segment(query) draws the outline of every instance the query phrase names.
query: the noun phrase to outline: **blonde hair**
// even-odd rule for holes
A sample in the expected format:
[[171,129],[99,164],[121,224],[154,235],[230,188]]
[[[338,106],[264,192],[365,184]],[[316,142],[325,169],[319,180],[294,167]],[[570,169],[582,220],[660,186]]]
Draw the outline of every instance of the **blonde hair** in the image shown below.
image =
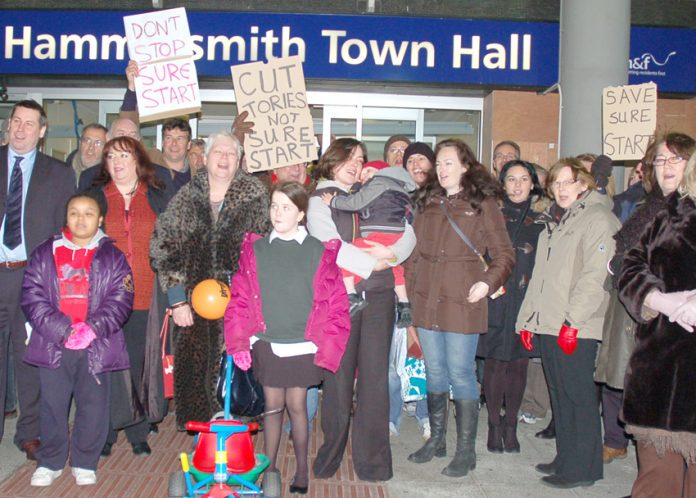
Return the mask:
[[592,176],[583,166],[579,159],[570,157],[560,159],[550,168],[546,183],[546,188],[547,194],[551,199],[555,199],[552,191],[552,187],[561,170],[566,167],[570,168],[574,180],[582,183],[587,186],[588,190],[596,190],[596,182]]
[[679,193],[683,196],[688,196],[692,198],[692,200],[696,201],[696,152],[694,152],[689,159],[687,163],[682,181],[678,189]]

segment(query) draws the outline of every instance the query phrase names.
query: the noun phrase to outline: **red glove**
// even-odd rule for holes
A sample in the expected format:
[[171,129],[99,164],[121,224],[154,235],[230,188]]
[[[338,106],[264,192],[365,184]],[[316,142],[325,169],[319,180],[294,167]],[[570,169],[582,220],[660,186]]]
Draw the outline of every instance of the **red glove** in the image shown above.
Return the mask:
[[532,351],[533,347],[532,340],[534,334],[531,332],[527,330],[521,330],[519,334],[524,347],[527,351]]
[[563,323],[560,329],[558,339],[558,344],[565,354],[570,355],[574,353],[576,349],[577,345],[577,337],[578,329],[571,327],[567,321]]

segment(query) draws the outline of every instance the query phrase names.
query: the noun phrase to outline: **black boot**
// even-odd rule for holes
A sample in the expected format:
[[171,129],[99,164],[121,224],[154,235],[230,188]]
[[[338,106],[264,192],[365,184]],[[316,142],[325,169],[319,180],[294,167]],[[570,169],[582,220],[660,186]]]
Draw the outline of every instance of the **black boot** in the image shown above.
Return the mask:
[[520,445],[517,436],[516,432],[517,428],[517,421],[514,417],[510,420],[506,420],[503,431],[503,435],[504,451],[507,453],[520,453]]
[[476,463],[475,444],[479,411],[478,400],[454,400],[456,425],[457,431],[457,444],[455,456],[448,466],[441,473],[451,477],[462,477],[467,475],[469,471],[475,469]]
[[428,412],[431,431],[431,436],[421,448],[408,456],[408,460],[415,463],[422,463],[429,462],[434,456],[441,457],[446,456],[446,432],[448,413],[449,393],[437,393],[427,392],[427,398]]
[[553,416],[548,426],[544,429],[536,433],[535,437],[542,439],[554,439],[556,436],[555,424]]
[[487,448],[489,452],[494,453],[503,453],[503,428],[500,422],[496,425],[492,424],[489,420],[488,425],[488,435]]

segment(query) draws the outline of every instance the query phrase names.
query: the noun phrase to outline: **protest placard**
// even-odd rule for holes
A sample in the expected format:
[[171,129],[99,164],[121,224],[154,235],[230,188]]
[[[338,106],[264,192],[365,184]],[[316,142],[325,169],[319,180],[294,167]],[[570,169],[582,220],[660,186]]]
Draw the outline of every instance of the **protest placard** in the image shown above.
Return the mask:
[[245,143],[247,167],[251,171],[261,171],[299,163],[313,161],[317,156],[312,120],[307,101],[305,84],[301,58],[296,56],[270,60],[268,63],[259,62],[234,66],[231,69],[238,109],[239,112],[249,111],[249,120],[254,122],[254,133],[248,136]]
[[603,90],[603,153],[613,160],[638,160],[642,159],[656,129],[657,95],[657,86],[653,82],[637,85],[629,85],[614,87],[608,87]]
[[130,58],[138,62],[139,75],[135,78],[135,83],[139,114],[141,123],[200,111],[201,106],[198,80],[193,55],[193,49],[185,8],[176,8],[167,10],[123,17]]

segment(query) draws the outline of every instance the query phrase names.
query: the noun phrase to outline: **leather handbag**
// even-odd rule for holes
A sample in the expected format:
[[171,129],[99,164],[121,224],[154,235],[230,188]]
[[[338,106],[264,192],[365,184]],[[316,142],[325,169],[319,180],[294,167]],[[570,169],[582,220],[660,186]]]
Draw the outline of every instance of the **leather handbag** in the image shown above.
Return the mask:
[[174,397],[174,354],[166,354],[166,346],[169,328],[169,318],[172,313],[172,309],[167,309],[165,315],[160,333],[162,348],[162,361],[164,399],[170,399]]
[[245,371],[240,368],[235,364],[232,373],[230,392],[228,393],[225,384],[225,373],[227,362],[227,354],[225,351],[221,357],[217,388],[216,392],[218,401],[223,407],[225,396],[230,395],[230,414],[240,417],[256,417],[264,414],[265,402],[263,388],[255,379],[253,371],[253,367]]

